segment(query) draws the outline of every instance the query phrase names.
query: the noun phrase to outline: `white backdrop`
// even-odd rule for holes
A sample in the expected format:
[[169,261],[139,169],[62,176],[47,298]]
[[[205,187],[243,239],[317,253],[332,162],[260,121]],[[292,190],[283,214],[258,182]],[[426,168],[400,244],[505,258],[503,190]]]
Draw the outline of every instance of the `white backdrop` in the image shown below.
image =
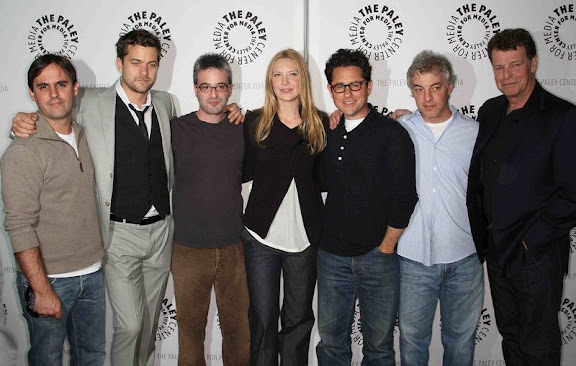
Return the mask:
[[[27,96],[26,71],[35,57],[46,51],[63,53],[72,59],[78,71],[80,84],[86,87],[109,86],[119,77],[115,67],[115,43],[120,35],[134,28],[142,27],[155,32],[162,39],[163,54],[156,89],[166,90],[176,95],[181,115],[198,108],[193,92],[192,64],[199,55],[206,52],[223,52],[233,65],[234,90],[231,99],[246,108],[258,108],[263,102],[265,70],[272,55],[283,48],[291,47],[308,54],[315,100],[319,108],[329,111],[335,109],[325,86],[324,65],[330,54],[339,48],[362,48],[372,60],[374,87],[369,101],[384,113],[403,107],[415,109],[404,75],[413,57],[424,48],[445,53],[453,64],[458,78],[451,102],[465,114],[473,118],[486,98],[498,95],[485,49],[487,41],[494,32],[511,27],[524,27],[531,31],[537,43],[540,64],[537,76],[545,89],[576,103],[576,3],[558,0],[540,1],[521,0],[468,2],[453,0],[433,2],[422,0],[388,1],[351,0],[337,3],[327,0],[290,0],[273,2],[262,0],[223,0],[213,3],[175,0],[162,4],[149,0],[139,2],[103,0],[84,3],[68,0],[18,2],[14,0],[3,0],[0,15],[0,41],[3,57],[0,75],[0,132],[0,154],[9,145],[10,120],[17,111],[31,111],[36,108]],[[18,341],[18,365],[25,365],[25,354],[29,344],[14,285],[15,266],[6,232],[0,231],[1,274],[4,278],[2,303],[5,327]],[[504,365],[488,285],[485,306],[478,326],[475,365]],[[177,365],[177,342],[176,308],[171,281],[166,293],[157,335],[157,365]],[[571,366],[576,358],[576,264],[571,261],[560,319],[563,331],[563,364]],[[220,332],[218,327],[216,311],[212,306],[206,341],[207,365],[222,365]],[[438,315],[434,325],[430,365],[441,365],[440,323]],[[356,316],[351,332],[354,349],[353,365],[360,365],[362,337],[359,331],[360,319]],[[315,328],[312,337],[310,358],[312,366],[316,364],[314,348],[319,338]],[[107,336],[111,340],[111,314],[108,310]],[[0,364],[8,350],[0,347]],[[576,251],[576,243],[572,240],[572,252]]]

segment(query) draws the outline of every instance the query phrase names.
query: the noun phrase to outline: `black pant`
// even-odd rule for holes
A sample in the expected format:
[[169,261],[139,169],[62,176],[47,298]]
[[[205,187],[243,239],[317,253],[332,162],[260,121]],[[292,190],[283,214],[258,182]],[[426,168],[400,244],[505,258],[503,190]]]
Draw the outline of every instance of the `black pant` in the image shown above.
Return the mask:
[[[250,300],[249,317],[251,340],[250,365],[255,366],[265,366],[278,365],[278,355],[282,366],[306,366],[308,362],[311,331],[315,320],[312,305],[316,280],[316,265],[317,247],[310,246],[302,252],[290,253],[269,247],[257,241],[248,231],[244,230],[243,235],[245,260]],[[282,308],[279,307],[280,293],[280,280],[281,274],[283,279],[283,295]],[[278,332],[278,320],[280,316],[282,329]]]
[[526,258],[519,272],[510,277],[506,277],[504,268],[489,260],[487,264],[491,292],[498,329],[503,338],[502,345],[503,354],[507,366],[534,366],[560,365],[561,353],[561,335],[559,327],[558,314],[561,304],[563,285],[563,278],[567,268],[568,242],[568,237],[560,242],[553,243],[539,253],[526,252]]

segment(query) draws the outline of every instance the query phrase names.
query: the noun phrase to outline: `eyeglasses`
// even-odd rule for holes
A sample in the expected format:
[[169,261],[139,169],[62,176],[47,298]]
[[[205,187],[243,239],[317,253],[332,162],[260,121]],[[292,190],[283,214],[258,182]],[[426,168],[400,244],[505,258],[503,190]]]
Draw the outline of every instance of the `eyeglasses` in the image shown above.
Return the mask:
[[208,84],[204,84],[196,85],[196,87],[205,93],[210,93],[214,89],[218,92],[224,92],[228,90],[230,86],[230,85],[225,84],[221,83],[222,84],[217,84],[216,86],[212,86]]
[[357,91],[361,89],[364,83],[368,82],[364,80],[365,81],[358,81],[347,84],[342,84],[342,83],[334,85],[330,85],[333,92],[338,93],[343,93],[347,87],[352,91]]

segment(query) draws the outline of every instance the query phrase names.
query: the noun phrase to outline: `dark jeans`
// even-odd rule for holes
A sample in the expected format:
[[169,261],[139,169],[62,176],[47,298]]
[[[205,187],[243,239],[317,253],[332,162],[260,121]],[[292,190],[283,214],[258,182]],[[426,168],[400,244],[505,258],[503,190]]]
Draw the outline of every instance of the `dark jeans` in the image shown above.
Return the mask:
[[527,251],[526,260],[519,273],[509,278],[505,276],[504,268],[496,264],[492,261],[488,261],[487,266],[489,279],[497,326],[503,338],[502,347],[504,358],[507,366],[532,366],[560,365],[561,353],[561,337],[558,318],[561,302],[563,286],[563,279],[566,268],[566,242],[559,242],[548,246],[543,252],[533,254]]
[[202,366],[206,365],[204,350],[205,332],[211,297],[212,287],[214,289],[218,311],[218,317],[222,335],[222,344],[223,364],[227,366],[249,366],[249,345],[248,306],[249,302],[244,261],[243,246],[241,242],[235,244],[213,249],[203,249],[187,247],[176,243],[173,248],[172,265],[172,271],[176,301],[178,309],[178,341],[179,349],[178,366]]
[[[278,365],[278,354],[282,365],[306,366],[308,362],[311,331],[315,320],[312,308],[312,303],[316,279],[316,259],[317,247],[310,246],[302,252],[294,253],[286,252],[269,247],[258,242],[248,231],[244,230],[243,235],[246,268],[250,298],[249,318],[251,337],[251,365],[266,366]],[[280,291],[280,278],[282,272],[283,278],[283,300],[281,312],[279,307]],[[278,320],[280,316],[282,330],[278,331]]]
[[[65,278],[49,278],[52,287],[60,299],[62,308],[62,317],[58,319],[51,317],[32,317],[26,309],[25,298],[26,289],[30,286],[27,279],[21,272],[17,272],[17,286],[24,317],[27,322],[30,338],[31,347],[28,353],[28,366],[62,366],[64,340],[68,339],[70,347],[70,366],[99,366],[104,364],[105,358],[105,287],[103,274],[100,270],[90,274]],[[0,365],[4,361],[0,359]]]
[[398,310],[400,277],[398,255],[394,252],[386,255],[376,247],[364,255],[349,257],[335,255],[320,249],[318,253],[318,328],[321,340],[316,349],[319,366],[350,366],[352,355],[350,334],[354,314],[356,299],[358,299],[360,312],[361,330],[363,337],[363,366],[396,366],[393,343],[394,329]]

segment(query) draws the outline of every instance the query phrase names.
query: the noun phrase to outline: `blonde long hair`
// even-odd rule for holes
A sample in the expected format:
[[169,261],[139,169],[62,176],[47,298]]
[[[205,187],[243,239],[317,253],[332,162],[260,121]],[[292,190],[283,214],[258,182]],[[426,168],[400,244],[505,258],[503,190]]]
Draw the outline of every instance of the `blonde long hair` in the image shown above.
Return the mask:
[[265,100],[261,115],[258,121],[255,131],[255,140],[258,145],[263,146],[262,142],[269,136],[274,117],[278,109],[278,103],[272,87],[272,75],[274,64],[281,59],[291,59],[296,63],[300,78],[300,90],[299,95],[300,111],[302,122],[297,128],[300,135],[307,140],[311,154],[316,154],[321,152],[326,146],[326,134],[322,123],[322,119],[319,112],[316,108],[313,101],[310,84],[310,78],[307,65],[301,55],[296,51],[292,49],[287,49],[281,51],[274,55],[269,64],[267,69],[265,87]]

